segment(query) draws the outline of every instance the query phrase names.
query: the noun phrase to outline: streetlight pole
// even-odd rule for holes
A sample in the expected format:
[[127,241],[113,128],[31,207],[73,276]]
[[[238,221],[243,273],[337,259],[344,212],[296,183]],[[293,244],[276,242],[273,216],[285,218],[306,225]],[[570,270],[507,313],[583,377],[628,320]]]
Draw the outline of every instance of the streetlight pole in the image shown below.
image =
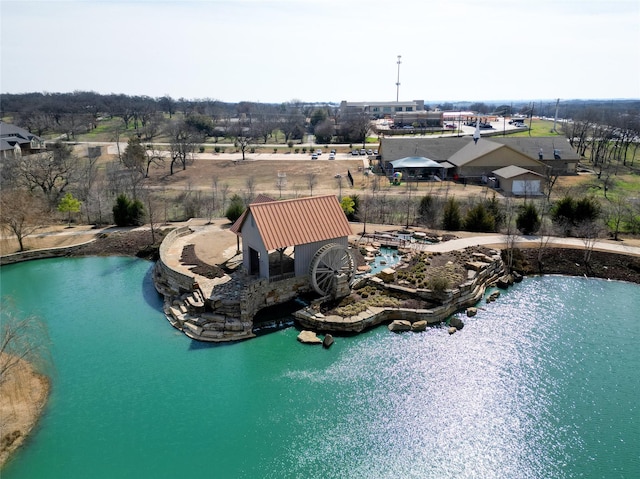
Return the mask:
[[400,69],[401,59],[401,55],[398,55],[397,58],[397,80],[396,84],[397,90],[397,95],[396,102],[399,102],[399,97],[400,77]]

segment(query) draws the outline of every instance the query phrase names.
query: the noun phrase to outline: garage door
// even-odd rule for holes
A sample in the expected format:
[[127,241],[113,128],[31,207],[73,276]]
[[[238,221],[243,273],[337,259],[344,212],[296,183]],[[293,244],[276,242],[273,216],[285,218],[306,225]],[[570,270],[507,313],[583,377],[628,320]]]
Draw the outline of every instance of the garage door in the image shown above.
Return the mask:
[[514,180],[512,184],[512,193],[516,195],[540,195],[540,180]]

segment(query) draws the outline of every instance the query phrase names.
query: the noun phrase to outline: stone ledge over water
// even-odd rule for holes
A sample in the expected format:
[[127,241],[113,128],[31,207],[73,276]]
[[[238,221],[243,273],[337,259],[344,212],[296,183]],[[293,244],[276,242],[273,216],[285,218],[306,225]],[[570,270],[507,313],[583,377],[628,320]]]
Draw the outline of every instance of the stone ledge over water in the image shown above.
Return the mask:
[[[474,264],[474,268],[469,270],[474,272],[473,278],[453,289],[445,291],[440,297],[442,304],[429,309],[420,309],[389,307],[370,307],[356,315],[345,317],[333,314],[323,314],[319,312],[312,306],[303,309],[294,313],[297,322],[304,328],[316,331],[343,333],[358,333],[377,325],[395,322],[394,331],[405,326],[409,330],[420,330],[428,325],[440,323],[455,313],[468,307],[472,307],[481,300],[487,287],[494,284],[501,277],[505,274],[505,267],[500,257],[497,253],[491,258],[483,254],[485,261]],[[391,284],[386,284],[379,278],[373,277],[368,279],[378,287],[393,291],[399,291],[420,298],[433,296],[432,292],[418,288],[414,289]]]

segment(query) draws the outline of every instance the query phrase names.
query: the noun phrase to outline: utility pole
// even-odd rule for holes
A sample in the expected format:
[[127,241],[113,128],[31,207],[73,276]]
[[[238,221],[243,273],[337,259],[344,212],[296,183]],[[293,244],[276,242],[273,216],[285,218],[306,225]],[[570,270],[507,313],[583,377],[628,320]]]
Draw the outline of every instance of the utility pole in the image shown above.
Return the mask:
[[399,102],[399,97],[400,77],[400,69],[401,59],[401,55],[398,55],[397,58],[397,80],[396,84],[397,90],[397,95],[396,102]]
[[559,103],[560,99],[558,98],[556,102],[555,112],[554,121],[552,132],[553,132],[557,133],[556,126],[556,125],[558,118],[558,113]]

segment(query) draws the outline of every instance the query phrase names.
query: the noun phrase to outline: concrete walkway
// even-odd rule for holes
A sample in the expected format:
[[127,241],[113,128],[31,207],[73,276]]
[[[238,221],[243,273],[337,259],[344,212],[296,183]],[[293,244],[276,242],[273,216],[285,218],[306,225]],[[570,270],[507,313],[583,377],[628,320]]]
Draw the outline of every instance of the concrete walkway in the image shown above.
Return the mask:
[[[487,245],[495,245],[501,248],[506,247],[507,239],[506,235],[490,235],[486,236],[476,236],[458,239],[430,245],[420,245],[419,249],[423,251],[438,252],[447,252],[472,246]],[[529,247],[536,247],[541,244],[546,247],[562,247],[578,249],[585,249],[585,243],[583,239],[577,238],[549,237],[529,236],[516,236],[515,243],[520,246],[525,245]],[[596,241],[593,245],[594,250],[640,256],[640,247],[631,246],[621,243],[616,243],[601,241]]]

